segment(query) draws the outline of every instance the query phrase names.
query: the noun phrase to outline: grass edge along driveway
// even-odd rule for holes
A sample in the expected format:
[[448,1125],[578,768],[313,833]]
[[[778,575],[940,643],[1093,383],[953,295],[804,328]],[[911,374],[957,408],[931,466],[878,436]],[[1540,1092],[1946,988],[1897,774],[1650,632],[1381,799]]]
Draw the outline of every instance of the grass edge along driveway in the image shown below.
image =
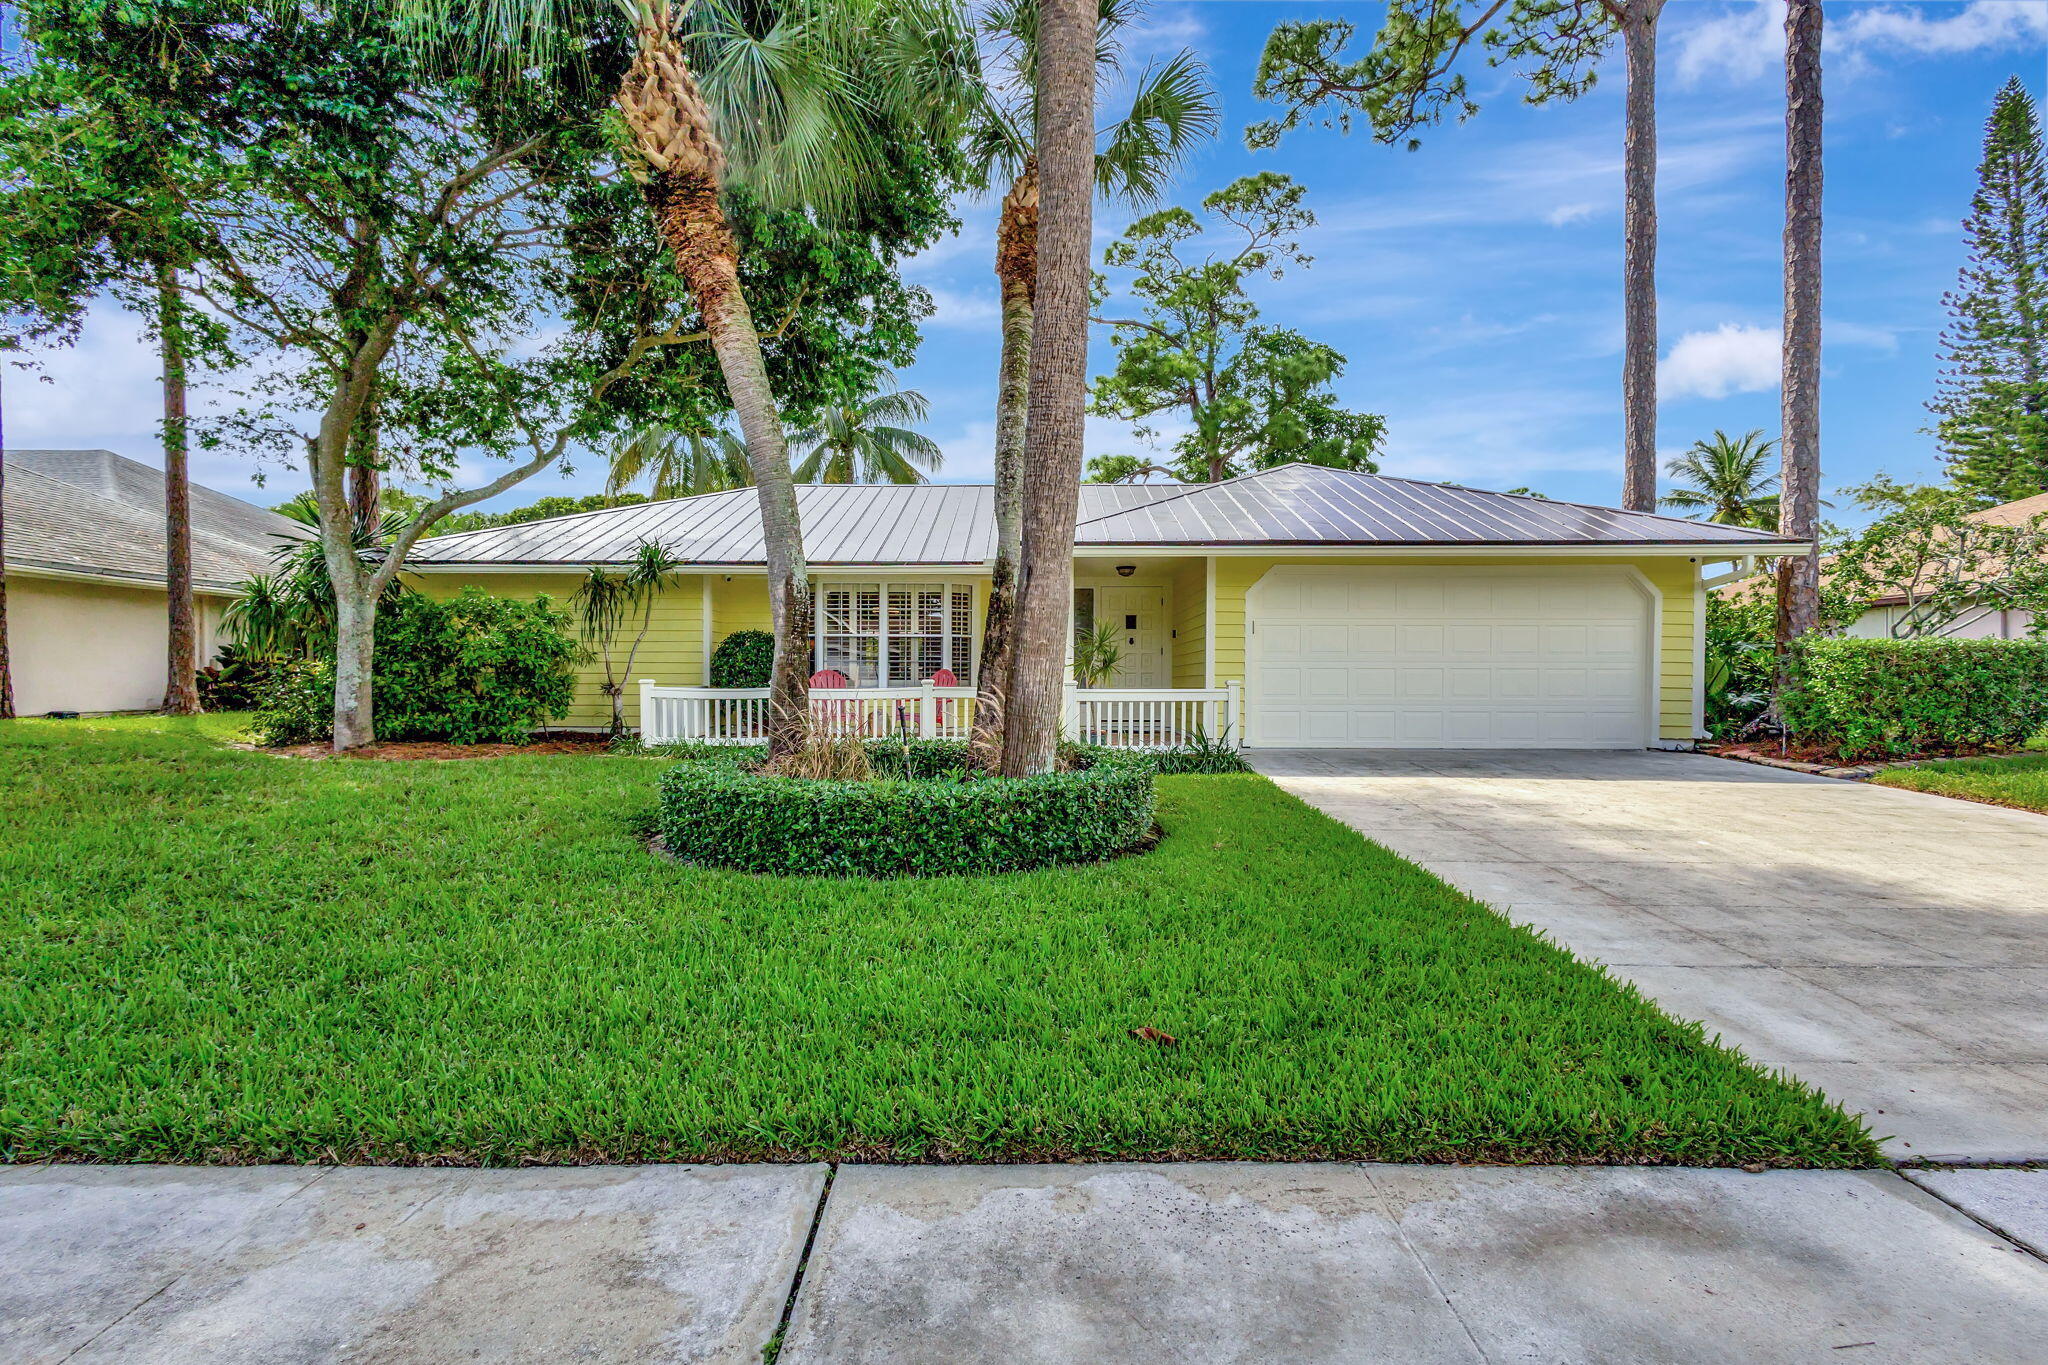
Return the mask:
[[[1163,778],[1159,848],[1115,863],[989,878],[875,882],[764,878],[675,867],[644,850],[661,759],[539,756],[442,763],[290,760],[221,746],[229,721],[0,722],[0,775],[14,827],[0,857],[0,1154],[11,1160],[461,1162],[813,1159],[948,1161],[1237,1158],[1860,1165],[1878,1160],[1865,1127],[1802,1084],[1763,1072],[1617,982],[1255,777]],[[1176,1037],[1173,1047],[1130,1036],[1144,1026]]]
[[2048,814],[2048,752],[1995,757],[1956,759],[1881,769],[1870,780],[1876,784],[1937,794]]

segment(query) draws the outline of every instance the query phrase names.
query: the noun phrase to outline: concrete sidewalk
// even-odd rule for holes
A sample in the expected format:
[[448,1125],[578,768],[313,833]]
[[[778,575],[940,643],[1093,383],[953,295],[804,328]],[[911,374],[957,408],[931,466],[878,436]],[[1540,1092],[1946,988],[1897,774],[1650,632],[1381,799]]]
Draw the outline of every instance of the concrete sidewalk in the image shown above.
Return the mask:
[[1334,1163],[998,1167],[668,1166],[474,1171],[367,1168],[0,1167],[0,1362],[760,1361],[772,1340],[784,1365],[850,1362],[1813,1361],[2036,1362],[2048,1323],[2048,1171],[1742,1172],[1676,1169],[1419,1167]]

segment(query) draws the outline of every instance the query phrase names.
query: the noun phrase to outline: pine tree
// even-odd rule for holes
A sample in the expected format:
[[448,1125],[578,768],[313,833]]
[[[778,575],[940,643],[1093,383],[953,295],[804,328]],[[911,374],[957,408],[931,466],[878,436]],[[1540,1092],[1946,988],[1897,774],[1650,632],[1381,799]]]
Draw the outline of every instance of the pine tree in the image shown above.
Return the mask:
[[2013,76],[1999,92],[1987,123],[1979,187],[1964,225],[1969,254],[1955,288],[1943,297],[1950,319],[1941,337],[1943,364],[1930,410],[1938,417],[1935,433],[1959,489],[2003,502],[2048,491],[2048,171],[2035,105],[2019,79]]

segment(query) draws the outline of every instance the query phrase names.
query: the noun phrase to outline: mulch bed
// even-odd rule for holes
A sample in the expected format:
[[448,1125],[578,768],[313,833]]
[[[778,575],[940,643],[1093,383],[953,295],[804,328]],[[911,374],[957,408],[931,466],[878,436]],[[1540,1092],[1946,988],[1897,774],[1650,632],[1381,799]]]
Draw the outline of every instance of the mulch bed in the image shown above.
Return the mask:
[[541,755],[590,755],[602,752],[609,742],[604,735],[552,735],[523,744],[498,743],[459,745],[433,741],[379,742],[336,756],[324,742],[268,748],[259,751],[278,755],[310,759],[344,758],[379,761],[405,761],[422,760],[441,761]]
[[2023,751],[1967,746],[1943,753],[1917,753],[1874,759],[1850,760],[1822,746],[1796,744],[1782,745],[1774,740],[1754,744],[1709,744],[1700,746],[1700,751],[1716,756],[1790,770],[1843,778],[1865,778],[1883,768],[1958,758],[2007,756]]

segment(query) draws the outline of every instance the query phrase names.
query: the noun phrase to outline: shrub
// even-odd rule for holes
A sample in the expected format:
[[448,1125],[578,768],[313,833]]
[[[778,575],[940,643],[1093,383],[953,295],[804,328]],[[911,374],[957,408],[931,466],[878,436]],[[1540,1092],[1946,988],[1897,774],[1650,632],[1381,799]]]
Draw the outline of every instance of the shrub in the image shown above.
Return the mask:
[[284,745],[318,742],[331,738],[334,700],[333,664],[327,660],[292,660],[279,665],[258,695],[258,710],[252,726],[261,744]]
[[[528,601],[495,597],[472,585],[445,602],[410,593],[380,610],[373,664],[373,701],[379,738],[394,740],[440,740],[458,744],[524,742],[537,727],[566,713],[574,694],[574,666],[583,652],[568,633],[569,616],[542,596]],[[275,745],[314,742],[332,735],[333,675],[331,659],[287,664],[263,695],[254,728],[262,742]]]
[[221,648],[212,663],[196,671],[195,680],[201,707],[208,712],[247,710],[257,707],[265,690],[287,661],[279,658],[252,653],[235,644],[228,644]]
[[1136,755],[1106,754],[1085,767],[1019,779],[986,776],[966,766],[966,745],[880,741],[867,746],[875,771],[901,773],[864,781],[820,781],[766,775],[734,757],[676,764],[661,777],[659,827],[670,854],[686,862],[771,874],[886,877],[990,873],[1101,860],[1129,851],[1149,838],[1154,822],[1153,766]]
[[717,688],[764,688],[770,685],[774,648],[773,634],[755,629],[730,633],[715,647],[710,664],[710,686]]
[[413,595],[380,613],[373,682],[379,736],[389,739],[431,739],[460,744],[524,742],[536,728],[567,713],[574,694],[574,667],[584,653],[569,634],[570,616],[543,596],[528,600],[497,597],[472,584],[444,602]]
[[1935,753],[1982,747],[2018,747],[2048,726],[2048,646],[2038,641],[1929,638],[1906,640],[1809,637],[1797,649],[1792,686],[1783,700],[1788,729],[1802,741],[1822,744],[1848,757]]

